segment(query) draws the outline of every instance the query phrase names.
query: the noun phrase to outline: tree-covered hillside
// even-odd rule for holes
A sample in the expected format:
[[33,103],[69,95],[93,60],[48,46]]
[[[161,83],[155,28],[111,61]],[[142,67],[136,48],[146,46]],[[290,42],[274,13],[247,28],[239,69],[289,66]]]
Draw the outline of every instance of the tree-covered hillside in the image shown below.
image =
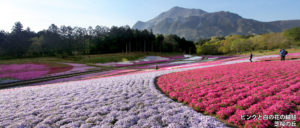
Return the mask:
[[23,26],[20,22],[16,22],[12,29],[12,32],[8,33],[9,32],[0,31],[0,57],[28,57],[51,56],[64,56],[84,54],[85,55],[90,54],[113,53],[119,53],[121,52],[125,53],[134,52],[170,52],[195,53],[196,49],[194,43],[186,40],[175,35],[155,35],[150,31],[145,30],[141,31],[132,29],[128,26],[116,27],[106,28],[108,27],[99,26],[86,28],[65,26],[59,27],[53,24],[46,30],[41,31],[37,33],[33,32],[28,28],[24,30]]
[[214,37],[207,39],[203,39],[196,42],[189,41],[176,35],[162,35],[160,34],[156,35],[151,32],[152,31],[131,29],[131,28],[127,26],[106,28],[108,27],[99,26],[86,28],[65,26],[58,27],[54,24],[50,25],[48,29],[35,33],[28,28],[24,30],[22,25],[20,22],[16,22],[10,33],[8,32],[0,31],[0,57],[4,58],[54,56],[65,57],[75,55],[84,55],[108,53],[118,53],[141,52],[171,52],[188,53],[192,54],[194,53],[211,55],[222,54],[236,54],[249,51],[270,50],[281,48],[291,48],[300,46],[300,27],[290,29],[280,33],[271,33],[259,35],[232,35],[224,37]]
[[213,37],[209,39],[201,40],[200,40],[196,42],[197,52],[199,54],[208,54],[212,55],[217,54],[235,54],[249,51],[270,50],[281,48],[288,48],[299,47],[300,45],[300,27],[296,27],[285,31],[280,33],[271,33],[260,35],[252,35],[248,36],[238,35],[233,35],[225,37]]

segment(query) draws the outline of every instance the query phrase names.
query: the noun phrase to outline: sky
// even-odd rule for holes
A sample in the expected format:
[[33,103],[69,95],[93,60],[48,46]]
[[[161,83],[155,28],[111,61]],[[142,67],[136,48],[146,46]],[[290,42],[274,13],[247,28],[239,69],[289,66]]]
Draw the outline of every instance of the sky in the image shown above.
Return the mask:
[[119,26],[128,25],[132,27],[138,20],[143,21],[148,21],[161,13],[170,9],[175,6],[190,8],[201,9],[208,12],[229,11],[240,15],[245,18],[268,22],[268,21],[283,20],[300,19],[300,0],[0,0],[0,30],[10,32],[15,22],[19,21],[23,24],[24,28],[28,27],[35,32],[48,28],[52,24],[59,26],[63,25],[75,27],[76,26],[87,28],[89,26],[95,27],[97,25],[110,27],[113,26]]

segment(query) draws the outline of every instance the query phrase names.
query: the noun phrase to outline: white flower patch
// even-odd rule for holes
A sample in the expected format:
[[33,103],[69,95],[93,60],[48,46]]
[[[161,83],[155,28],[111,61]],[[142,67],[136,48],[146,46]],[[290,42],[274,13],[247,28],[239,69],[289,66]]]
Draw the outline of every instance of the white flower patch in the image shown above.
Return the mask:
[[204,57],[198,56],[194,56],[186,59],[183,60],[188,61],[193,61],[200,60]]
[[150,61],[163,60],[169,60],[169,58],[157,56],[148,56],[143,59],[140,60],[144,61]]
[[191,55],[185,54],[184,57],[185,58],[189,58],[193,56]]
[[194,62],[196,61],[184,60],[186,61],[180,61],[172,62],[169,64],[185,64]]
[[195,111],[191,108],[181,103],[175,102],[160,92],[155,86],[154,81],[155,77],[172,72],[194,69],[195,68],[158,71],[104,78],[89,80],[77,81],[37,86],[24,87],[0,90],[0,127],[61,127],[65,128],[69,127],[96,128],[111,128],[109,127],[121,128],[134,127],[132,128],[149,127],[154,127],[158,128],[167,127],[171,128],[190,127],[226,127],[226,125],[213,117],[204,115]]
[[133,62],[127,61],[123,62],[117,62],[117,64],[133,64]]

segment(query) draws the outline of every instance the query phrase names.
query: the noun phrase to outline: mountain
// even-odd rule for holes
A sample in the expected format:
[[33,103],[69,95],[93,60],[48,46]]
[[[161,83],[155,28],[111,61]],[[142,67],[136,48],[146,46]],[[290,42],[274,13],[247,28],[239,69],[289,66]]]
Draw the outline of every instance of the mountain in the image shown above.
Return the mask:
[[179,7],[174,7],[168,11],[162,13],[156,17],[146,22],[139,21],[131,28],[135,29],[144,30],[144,29],[151,30],[155,33],[162,34],[175,34],[190,40],[197,40],[203,38],[208,38],[214,36],[224,36],[236,34],[246,35],[255,34],[260,34],[272,32],[280,32],[286,29],[295,27],[300,26],[300,20],[290,20],[282,21],[264,22],[258,21],[251,19],[246,19],[234,13],[223,11],[210,13],[199,9],[190,9]]

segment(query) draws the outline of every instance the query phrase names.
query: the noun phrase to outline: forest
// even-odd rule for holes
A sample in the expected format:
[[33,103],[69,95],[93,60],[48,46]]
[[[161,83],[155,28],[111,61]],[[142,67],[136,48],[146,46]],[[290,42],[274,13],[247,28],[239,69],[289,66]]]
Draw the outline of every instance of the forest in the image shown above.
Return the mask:
[[36,33],[32,31],[28,28],[24,29],[21,22],[16,22],[11,32],[0,31],[0,54],[1,58],[12,58],[35,57],[53,56],[62,57],[81,55],[99,54],[108,53],[119,53],[142,52],[169,52],[188,53],[192,54],[196,52],[196,48],[193,42],[177,36],[175,35],[166,35],[154,34],[150,31],[144,30],[143,31],[131,29],[129,26],[113,27],[110,28],[102,26],[90,27],[86,28],[66,26],[63,25],[59,27],[52,23],[47,30],[43,30]]
[[209,39],[204,39],[200,40],[195,43],[197,48],[197,53],[200,54],[218,55],[221,54],[237,54],[245,52],[256,51],[271,50],[285,48],[298,48],[300,45],[300,27],[296,27],[296,28],[289,29],[284,31],[285,32],[277,33],[270,33],[259,35],[232,35],[224,37],[212,37]]
[[67,26],[63,25],[59,27],[54,24],[51,24],[48,29],[37,32],[38,33],[32,31],[28,28],[24,29],[21,22],[16,22],[11,32],[0,31],[0,58],[13,58],[36,57],[54,56],[59,57],[63,57],[81,55],[85,55],[109,53],[119,53],[142,52],[171,52],[191,54],[210,55],[237,54],[250,51],[271,50],[281,48],[292,48],[300,46],[300,27],[293,28],[280,33],[269,33],[261,35],[232,35],[224,37],[212,37],[208,39],[202,39],[195,42],[186,40],[187,39],[174,35],[169,35],[155,34],[151,31],[145,30],[139,30],[133,29],[128,26],[124,26],[118,27],[114,26],[110,28],[102,26],[90,27],[87,28]]

